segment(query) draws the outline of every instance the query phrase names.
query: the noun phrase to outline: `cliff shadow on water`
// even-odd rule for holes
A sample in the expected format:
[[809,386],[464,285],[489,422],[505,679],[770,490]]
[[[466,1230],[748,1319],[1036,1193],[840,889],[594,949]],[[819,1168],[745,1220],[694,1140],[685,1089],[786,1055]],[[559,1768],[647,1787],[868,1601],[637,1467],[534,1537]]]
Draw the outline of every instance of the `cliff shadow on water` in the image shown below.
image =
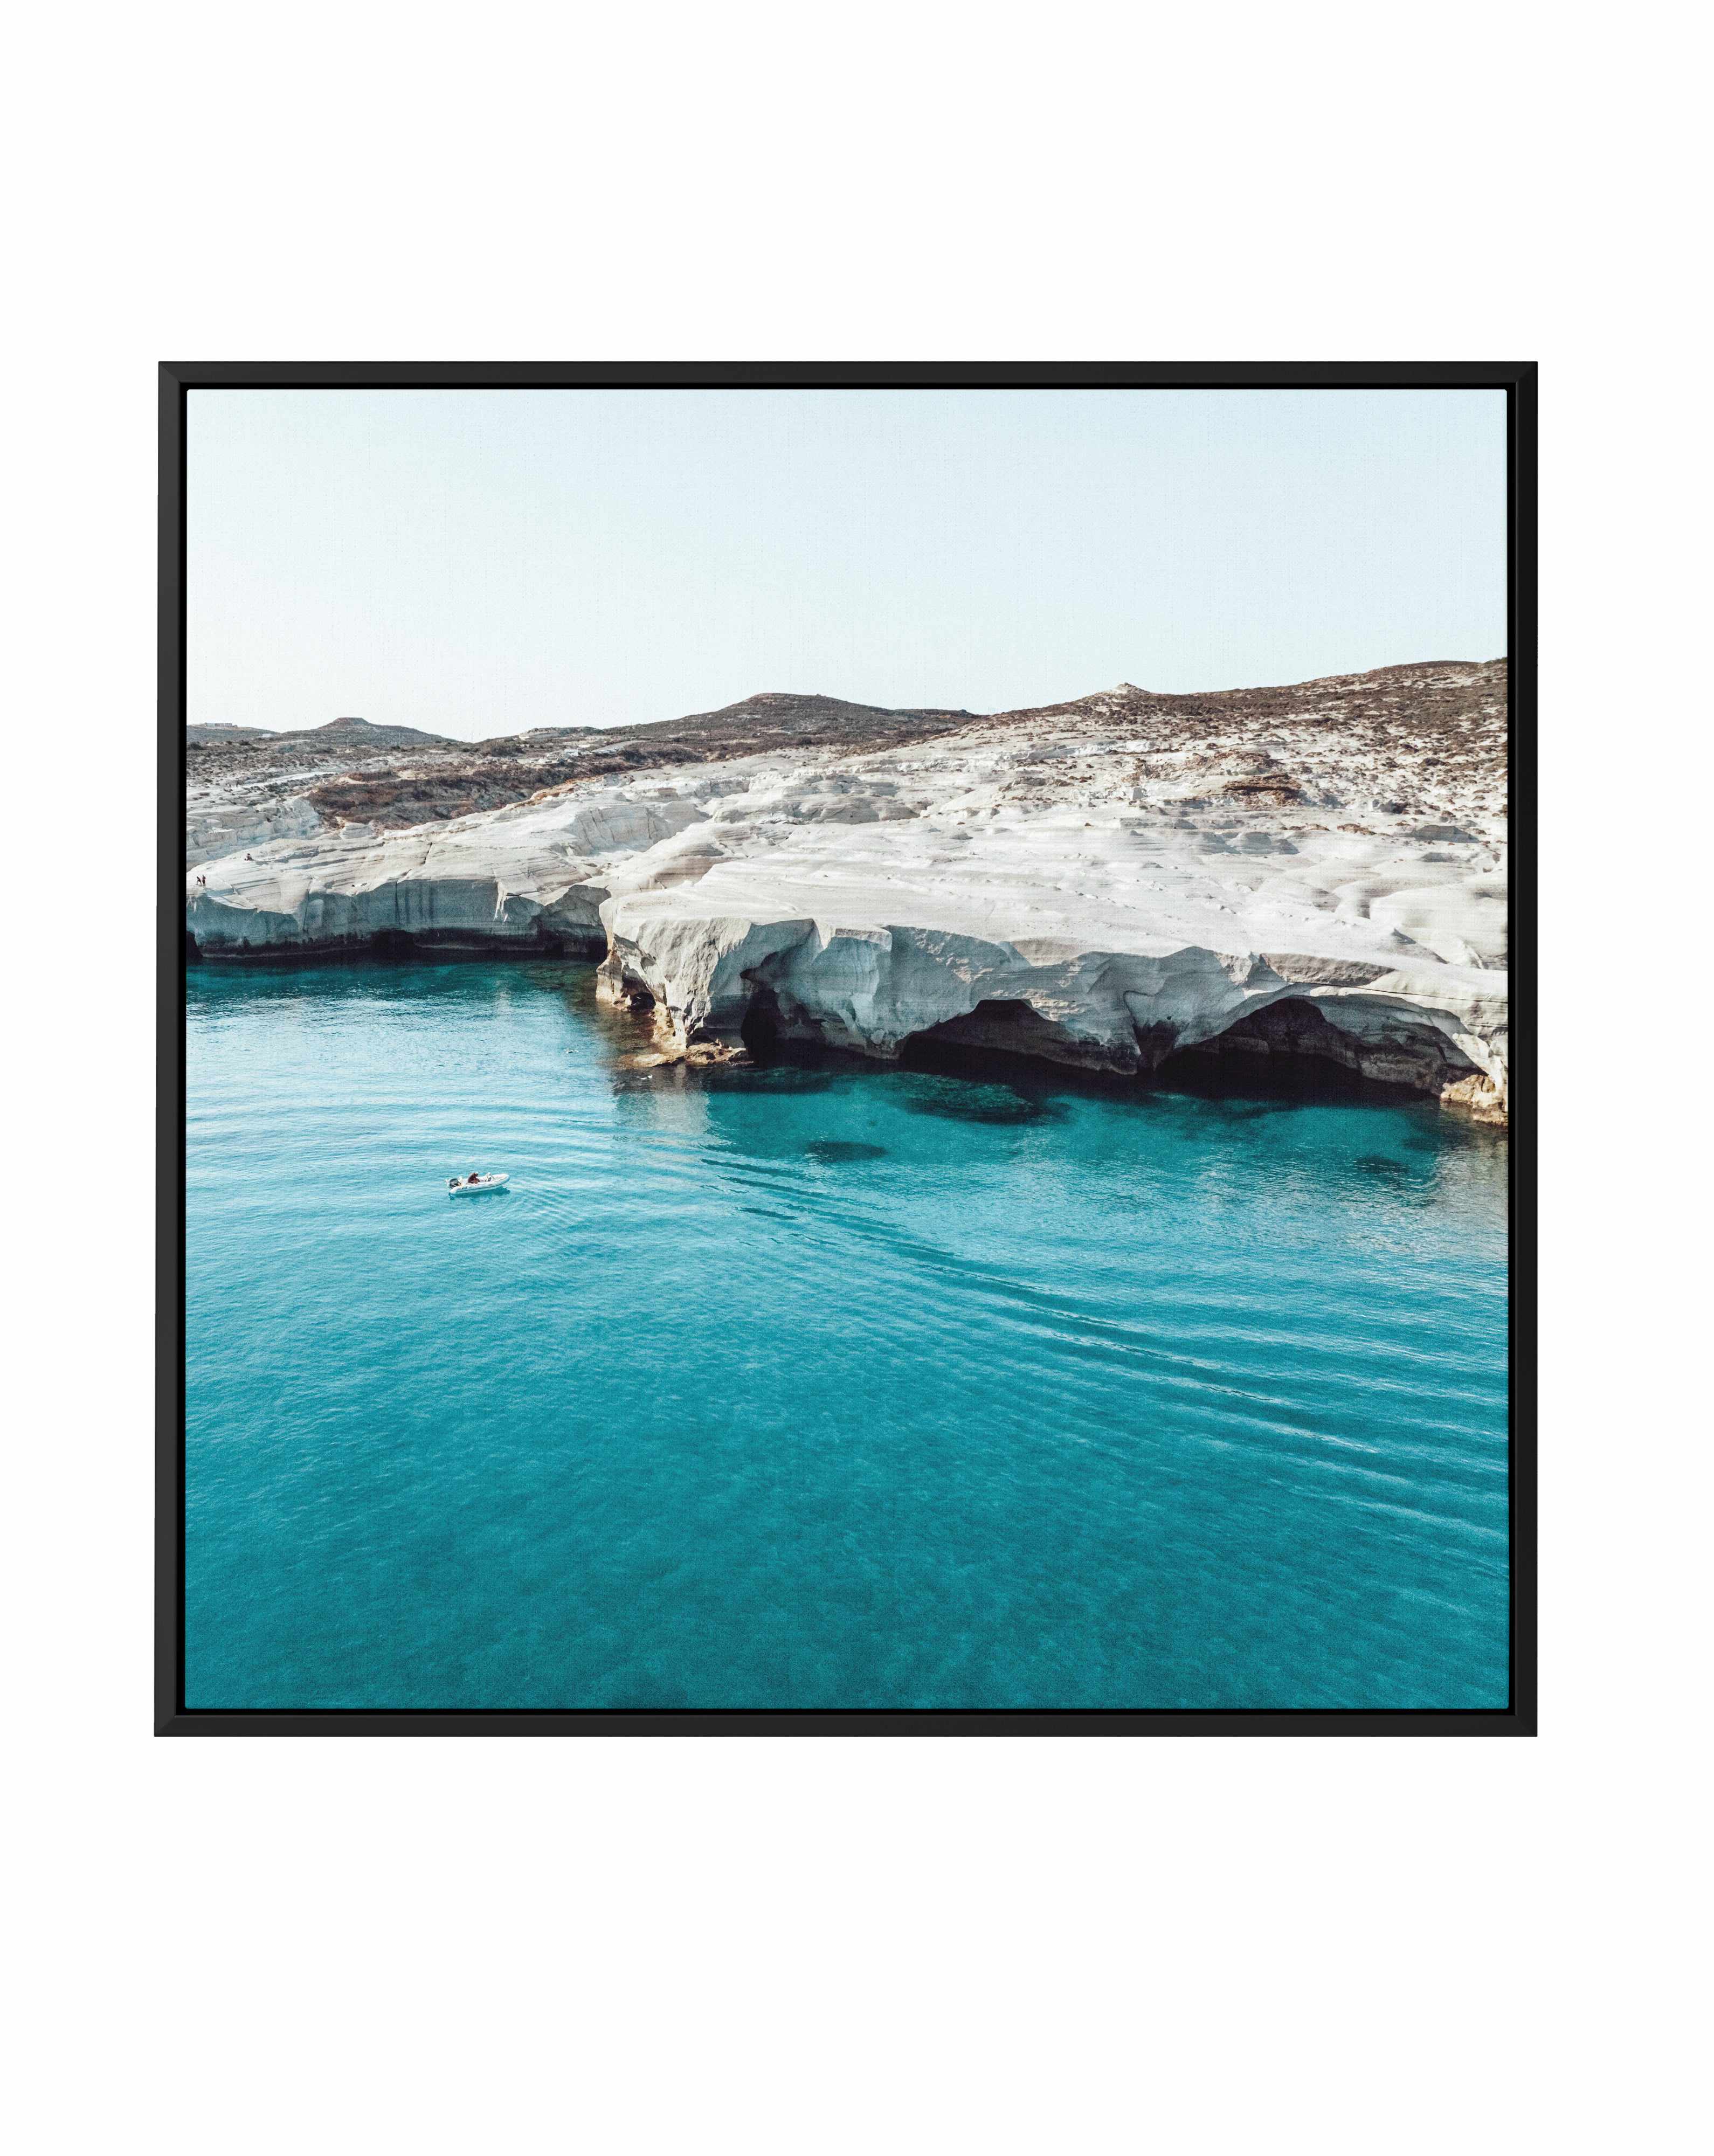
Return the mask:
[[603,954],[604,943],[571,932],[546,930],[537,925],[531,934],[513,936],[475,936],[446,931],[377,930],[364,937],[274,944],[197,936],[187,926],[184,932],[183,960],[186,967],[302,968],[338,965],[376,966],[460,962],[509,964],[550,959],[593,963]]
[[1234,1116],[1265,1116],[1296,1106],[1387,1105],[1419,1111],[1447,1132],[1480,1132],[1486,1142],[1503,1142],[1506,1131],[1446,1113],[1423,1088],[1373,1078],[1340,1058],[1342,1041],[1309,1004],[1289,998],[1261,1025],[1244,1023],[1195,1048],[1169,1052],[1152,1071],[1121,1070],[1067,1059],[1058,1030],[1024,1004],[984,1003],[966,1017],[905,1037],[896,1059],[880,1059],[808,1039],[789,1028],[772,991],[764,984],[754,993],[742,1022],[741,1060],[658,1063],[649,1068],[624,1068],[632,1055],[645,1057],[658,1045],[651,1012],[589,1004],[622,1064],[618,1076],[627,1089],[719,1091],[814,1091],[850,1079],[904,1072],[947,1082],[915,1093],[912,1112],[985,1123],[1020,1123],[1053,1117],[1077,1096],[1162,1106],[1176,1097],[1218,1103]]

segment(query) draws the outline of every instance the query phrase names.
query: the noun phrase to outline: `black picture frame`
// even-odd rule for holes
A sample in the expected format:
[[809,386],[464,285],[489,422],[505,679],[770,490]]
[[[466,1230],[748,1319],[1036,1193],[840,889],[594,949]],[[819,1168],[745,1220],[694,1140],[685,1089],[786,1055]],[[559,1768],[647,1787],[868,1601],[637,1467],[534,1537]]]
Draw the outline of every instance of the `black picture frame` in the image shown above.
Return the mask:
[[[159,368],[159,802],[156,1476],[155,1732],[162,1736],[483,1735],[1531,1735],[1537,1733],[1537,363],[162,363]],[[185,946],[182,869],[186,790],[186,416],[193,388],[1458,388],[1503,389],[1507,400],[1508,780],[1513,855],[1509,896],[1512,1045],[1508,1199],[1511,1691],[1503,1711],[186,1711],[184,1706]]]

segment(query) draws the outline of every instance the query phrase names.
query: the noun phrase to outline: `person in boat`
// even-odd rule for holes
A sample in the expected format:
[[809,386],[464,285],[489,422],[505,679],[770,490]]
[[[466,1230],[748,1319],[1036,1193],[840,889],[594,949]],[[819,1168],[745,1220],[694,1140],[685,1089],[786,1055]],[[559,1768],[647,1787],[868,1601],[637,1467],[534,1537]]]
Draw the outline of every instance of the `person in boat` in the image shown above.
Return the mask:
[[476,1184],[480,1178],[478,1173],[472,1171],[466,1180],[470,1184]]

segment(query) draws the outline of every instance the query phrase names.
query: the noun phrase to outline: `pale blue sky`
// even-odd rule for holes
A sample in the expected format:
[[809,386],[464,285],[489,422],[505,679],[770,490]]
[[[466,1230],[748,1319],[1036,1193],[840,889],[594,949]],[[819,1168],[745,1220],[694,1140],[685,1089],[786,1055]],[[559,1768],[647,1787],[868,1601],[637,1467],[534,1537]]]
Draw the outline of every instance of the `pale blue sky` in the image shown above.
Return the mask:
[[873,704],[1002,709],[1066,698],[1123,680],[1171,692],[1276,683],[1424,659],[1491,659],[1505,651],[1505,406],[1501,391],[194,391],[189,393],[189,719],[291,727],[351,714],[474,738],[542,725],[637,723],[713,708],[762,689],[824,692]]

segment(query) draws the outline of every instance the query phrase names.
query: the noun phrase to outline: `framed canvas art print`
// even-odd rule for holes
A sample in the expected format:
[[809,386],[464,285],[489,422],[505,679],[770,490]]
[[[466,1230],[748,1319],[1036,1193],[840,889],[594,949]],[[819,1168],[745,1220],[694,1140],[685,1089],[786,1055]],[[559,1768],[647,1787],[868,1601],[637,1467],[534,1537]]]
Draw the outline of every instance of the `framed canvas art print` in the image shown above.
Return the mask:
[[1534,1725],[1533,1168],[1534,367],[1532,365],[167,365],[161,369],[161,1093],[157,1727],[165,1733],[1533,1733]]

